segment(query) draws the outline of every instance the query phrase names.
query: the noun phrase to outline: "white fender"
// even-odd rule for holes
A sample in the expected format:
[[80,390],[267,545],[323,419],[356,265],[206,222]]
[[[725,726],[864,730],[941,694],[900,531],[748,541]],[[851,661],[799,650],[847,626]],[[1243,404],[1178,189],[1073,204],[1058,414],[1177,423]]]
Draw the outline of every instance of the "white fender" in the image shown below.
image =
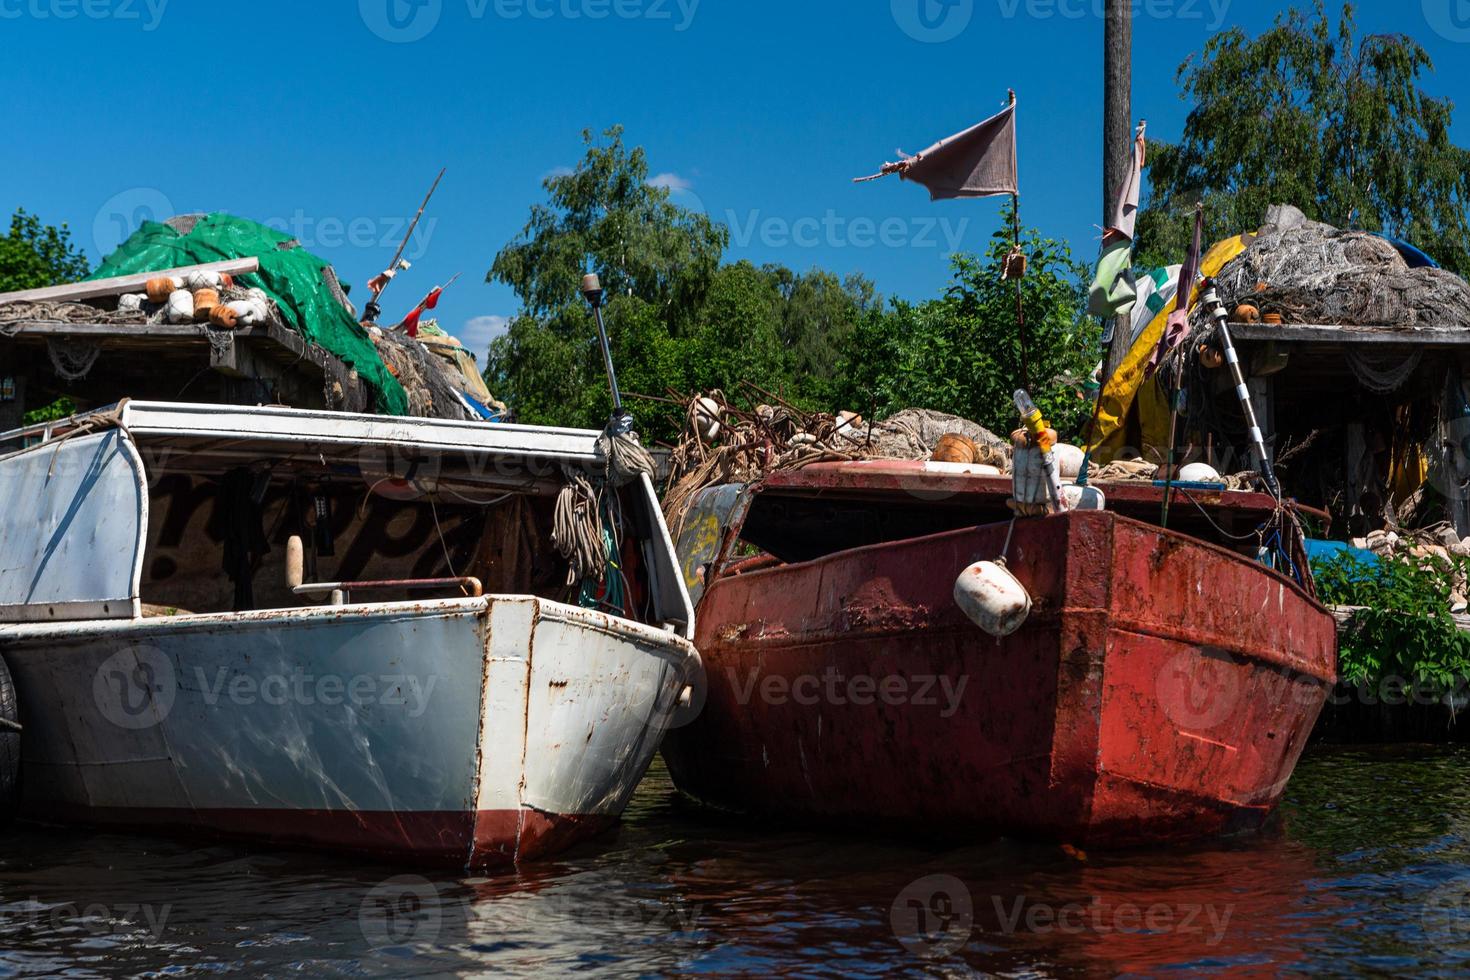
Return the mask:
[[1032,600],[1025,588],[1003,564],[995,562],[980,562],[965,569],[957,579],[954,590],[955,602],[975,624],[988,634],[1000,639],[1013,634],[1028,620],[1032,607]]

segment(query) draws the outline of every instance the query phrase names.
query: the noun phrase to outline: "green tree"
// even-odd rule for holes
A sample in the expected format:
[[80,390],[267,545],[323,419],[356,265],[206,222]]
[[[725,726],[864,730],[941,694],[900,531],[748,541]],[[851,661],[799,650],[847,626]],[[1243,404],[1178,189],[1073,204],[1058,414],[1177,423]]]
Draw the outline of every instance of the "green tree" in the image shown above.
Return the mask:
[[[962,255],[954,257],[954,280],[943,298],[918,305],[896,303],[887,311],[871,311],[857,331],[844,365],[846,405],[865,412],[876,406],[880,418],[907,407],[927,408],[966,417],[1001,435],[1010,432],[1018,423],[1012,395],[1022,384],[1022,337],[1016,316],[1015,283],[1001,278],[1001,262],[1011,247],[1009,211],[984,256]],[[1068,438],[1080,433],[1088,417],[1089,405],[1079,394],[1080,383],[1095,367],[1100,356],[1097,323],[1085,316],[1084,270],[1074,262],[1067,246],[1030,229],[1022,236],[1029,267],[1022,284],[1026,349],[1032,396],[1054,426]]]
[[[720,265],[729,230],[671,202],[667,190],[647,185],[649,169],[643,149],[623,147],[620,128],[612,128],[599,143],[586,133],[587,153],[575,171],[545,181],[549,202],[535,206],[523,232],[497,255],[488,278],[511,285],[524,306],[507,333],[492,344],[486,371],[487,384],[528,423],[600,425],[610,406],[595,324],[578,290],[584,269],[598,271],[608,295],[606,321],[623,391],[659,395],[667,390],[734,390],[742,379],[757,382],[809,407],[826,407],[835,388],[840,354],[867,309],[882,306],[871,283],[857,275],[844,280],[818,269],[800,275],[780,266]],[[678,412],[648,402],[634,405],[645,437],[673,438],[683,423]]]
[[1192,229],[1189,215],[1197,202],[1204,202],[1210,241],[1258,227],[1271,203],[1296,204],[1311,218],[1343,227],[1383,232],[1410,240],[1462,275],[1470,275],[1470,152],[1450,141],[1453,102],[1428,95],[1420,86],[1421,77],[1434,69],[1428,53],[1407,35],[1358,35],[1353,4],[1345,4],[1335,27],[1324,0],[1313,0],[1310,12],[1294,9],[1278,16],[1274,28],[1253,39],[1237,28],[1212,36],[1200,56],[1192,56],[1178,69],[1184,97],[1195,102],[1179,144],[1150,143],[1150,199],[1139,221],[1140,263],[1152,266],[1182,261]]
[[[12,217],[9,234],[0,239],[0,292],[25,290],[78,281],[89,275],[89,264],[84,254],[72,244],[70,232],[65,224],[59,227],[43,225],[38,217],[19,208]],[[25,413],[22,420],[27,425],[66,417],[76,410],[76,404],[69,398],[62,398],[51,404]]]
[[41,224],[39,218],[19,208],[12,217],[9,234],[0,239],[0,292],[24,290],[77,281],[88,276],[89,265],[84,254],[72,245],[69,228],[64,224],[59,228]]
[[548,177],[543,184],[550,201],[534,206],[523,232],[497,255],[486,279],[511,285],[528,313],[544,316],[580,302],[579,288],[584,272],[597,271],[608,294],[634,296],[654,305],[670,322],[683,326],[702,300],[729,241],[729,232],[702,214],[671,203],[669,190],[651,185],[645,150],[624,147],[621,126],[608,128],[600,144],[585,130],[586,156],[572,172]]

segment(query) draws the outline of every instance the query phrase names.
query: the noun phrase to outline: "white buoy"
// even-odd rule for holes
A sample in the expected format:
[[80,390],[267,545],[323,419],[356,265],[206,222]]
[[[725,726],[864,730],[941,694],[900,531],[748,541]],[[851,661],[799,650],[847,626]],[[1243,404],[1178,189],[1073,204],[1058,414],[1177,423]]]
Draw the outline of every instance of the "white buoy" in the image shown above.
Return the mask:
[[204,270],[197,270],[187,273],[182,280],[182,285],[192,291],[204,288],[212,288],[217,289],[221,287],[223,281],[219,272]]
[[1085,456],[1083,449],[1072,445],[1059,443],[1053,448],[1053,455],[1056,461],[1061,479],[1066,480],[1075,480],[1080,474]]
[[119,297],[117,310],[120,312],[139,312],[143,311],[148,301],[146,294],[125,294]]
[[722,429],[721,421],[722,415],[722,410],[720,406],[714,399],[707,397],[697,398],[691,408],[691,420],[694,427],[704,442],[712,442],[718,437]]
[[980,562],[965,569],[955,583],[954,598],[956,603],[969,619],[989,635],[999,638],[1009,636],[1021,628],[1029,617],[1032,607],[1032,600],[1024,587],[1003,564],[995,562]]
[[234,301],[224,304],[237,315],[241,326],[249,326],[265,321],[268,316],[268,309],[263,301],[252,296],[250,299]]
[[1085,510],[1106,511],[1106,495],[1098,488],[1090,485],[1085,487],[1073,484],[1063,485],[1062,493],[1069,510]]
[[180,289],[173,292],[167,301],[165,315],[168,321],[172,323],[183,323],[192,322],[194,318],[194,302],[193,295],[187,290]]
[[1214,468],[1204,463],[1195,463],[1184,466],[1180,471],[1179,476],[1180,481],[1188,483],[1219,483],[1222,479],[1221,474]]

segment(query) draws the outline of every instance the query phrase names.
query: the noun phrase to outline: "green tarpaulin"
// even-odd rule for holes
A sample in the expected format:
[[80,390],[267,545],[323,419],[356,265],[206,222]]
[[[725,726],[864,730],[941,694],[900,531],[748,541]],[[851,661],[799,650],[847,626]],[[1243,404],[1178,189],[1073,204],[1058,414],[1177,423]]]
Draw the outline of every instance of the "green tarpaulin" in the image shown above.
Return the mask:
[[387,369],[368,334],[333,295],[323,276],[329,264],[300,247],[282,249],[292,239],[260,224],[217,212],[201,218],[186,236],[164,224],[147,222],[121,245],[91,277],[98,279],[247,257],[259,258],[260,271],[240,278],[241,285],[263,289],[276,303],[288,325],[353,368],[373,390],[377,412],[392,415],[407,415],[407,396],[399,382]]

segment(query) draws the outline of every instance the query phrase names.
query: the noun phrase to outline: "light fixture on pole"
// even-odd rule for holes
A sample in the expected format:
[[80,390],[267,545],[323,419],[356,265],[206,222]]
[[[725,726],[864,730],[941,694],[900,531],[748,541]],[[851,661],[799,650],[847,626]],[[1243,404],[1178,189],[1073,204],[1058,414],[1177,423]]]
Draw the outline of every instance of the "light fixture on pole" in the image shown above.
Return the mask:
[[594,311],[609,386],[613,402],[613,413],[610,425],[611,432],[625,433],[631,430],[633,425],[632,416],[624,409],[602,311],[604,292],[597,274],[590,274],[584,277],[581,290],[584,297]]

